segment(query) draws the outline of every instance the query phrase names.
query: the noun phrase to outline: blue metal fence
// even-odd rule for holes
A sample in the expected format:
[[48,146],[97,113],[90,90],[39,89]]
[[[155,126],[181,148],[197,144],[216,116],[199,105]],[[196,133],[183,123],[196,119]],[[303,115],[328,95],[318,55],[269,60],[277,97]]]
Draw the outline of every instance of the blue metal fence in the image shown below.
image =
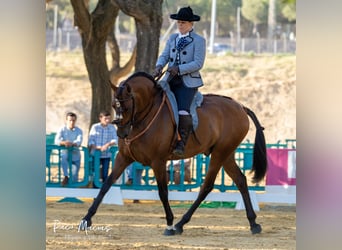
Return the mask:
[[[67,150],[69,155],[68,158],[69,173],[72,173],[73,169],[72,168],[72,151],[76,148],[67,148],[63,146],[51,145],[46,145],[46,187],[60,187],[62,181],[64,177],[61,164],[61,156],[62,150]],[[90,162],[89,151],[88,153],[88,148],[84,147],[79,147],[78,150],[80,150],[82,159],[82,166],[79,172],[79,180],[76,182],[72,182],[72,178],[69,178],[68,187],[83,187],[88,185],[89,177],[91,174],[89,166]]]
[[[177,165],[171,160],[168,165],[169,181],[169,190],[186,191],[199,189],[203,182],[209,166],[210,161],[210,157],[200,154],[191,158],[189,164],[182,160]],[[95,151],[94,156],[89,155],[88,147],[79,147],[81,154],[81,166],[79,174],[79,180],[76,182],[72,182],[72,178],[69,178],[69,182],[65,187],[96,187],[101,188],[102,182],[100,167],[100,151]],[[46,187],[60,187],[64,177],[62,171],[60,158],[61,154],[61,150],[66,150],[65,146],[59,146],[51,144],[46,144]],[[152,169],[148,166],[144,166],[140,163],[134,161],[133,166],[133,173],[138,170],[142,171],[142,180],[141,184],[136,180],[137,176],[133,174],[133,179],[132,183],[127,184],[128,177],[125,171],[113,186],[118,186],[122,189],[149,190],[157,190],[157,184]],[[244,174],[247,174],[250,169],[251,171],[253,155],[253,144],[247,141],[239,146],[236,151],[235,158],[238,165]],[[222,192],[229,190],[237,190],[236,186],[222,168],[217,177],[215,183],[214,188]],[[296,144],[296,140],[286,140],[285,143],[278,142],[274,144],[267,144],[267,148],[295,148]],[[111,154],[110,170],[113,167],[118,148],[115,146],[110,148]],[[265,190],[265,186],[260,184],[254,184],[249,181],[249,189],[258,191]],[[71,174],[72,168],[71,159],[69,162],[69,171]],[[70,155],[73,148],[68,148],[68,152]]]

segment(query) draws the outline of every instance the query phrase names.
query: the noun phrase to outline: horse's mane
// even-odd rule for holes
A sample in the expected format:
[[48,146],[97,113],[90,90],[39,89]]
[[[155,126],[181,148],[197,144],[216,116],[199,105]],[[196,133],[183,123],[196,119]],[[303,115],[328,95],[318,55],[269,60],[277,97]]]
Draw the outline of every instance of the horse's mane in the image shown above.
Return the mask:
[[156,87],[157,83],[153,77],[153,76],[146,72],[143,71],[139,71],[134,73],[125,80],[128,81],[133,78],[136,77],[140,76],[145,77],[152,81]]

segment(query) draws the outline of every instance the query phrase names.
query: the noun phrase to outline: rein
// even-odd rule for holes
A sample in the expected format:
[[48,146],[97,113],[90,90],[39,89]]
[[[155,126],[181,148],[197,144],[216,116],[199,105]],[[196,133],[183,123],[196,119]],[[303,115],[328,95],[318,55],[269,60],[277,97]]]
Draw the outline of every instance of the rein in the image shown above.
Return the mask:
[[165,103],[166,97],[166,95],[164,91],[163,93],[163,98],[158,110],[152,119],[143,131],[142,131],[138,134],[132,138],[124,138],[124,141],[128,149],[129,153],[134,160],[137,161],[133,155],[131,150],[130,148],[130,144],[135,140],[141,136],[150,128],[152,124],[155,120],[159,113],[160,113],[164,103]]
[[161,78],[166,72],[166,70],[162,72],[155,80],[157,83]]

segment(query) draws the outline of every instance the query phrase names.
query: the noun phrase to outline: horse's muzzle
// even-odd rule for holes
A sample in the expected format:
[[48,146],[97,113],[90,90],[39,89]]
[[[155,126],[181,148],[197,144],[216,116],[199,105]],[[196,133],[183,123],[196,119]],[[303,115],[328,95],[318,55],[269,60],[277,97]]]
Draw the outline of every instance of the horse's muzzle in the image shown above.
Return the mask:
[[121,139],[125,139],[128,135],[127,131],[124,129],[118,129],[117,132],[117,136]]
[[112,121],[111,124],[113,124],[117,125],[121,122],[120,121],[119,119],[116,119]]

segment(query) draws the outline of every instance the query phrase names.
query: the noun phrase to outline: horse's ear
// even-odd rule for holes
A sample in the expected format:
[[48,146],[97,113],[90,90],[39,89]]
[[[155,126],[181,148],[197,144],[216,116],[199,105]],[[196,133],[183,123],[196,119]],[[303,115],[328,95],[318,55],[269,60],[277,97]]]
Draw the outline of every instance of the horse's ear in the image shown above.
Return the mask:
[[112,83],[110,79],[109,78],[109,83],[111,87],[111,88],[114,92],[115,93],[117,91],[118,87]]

